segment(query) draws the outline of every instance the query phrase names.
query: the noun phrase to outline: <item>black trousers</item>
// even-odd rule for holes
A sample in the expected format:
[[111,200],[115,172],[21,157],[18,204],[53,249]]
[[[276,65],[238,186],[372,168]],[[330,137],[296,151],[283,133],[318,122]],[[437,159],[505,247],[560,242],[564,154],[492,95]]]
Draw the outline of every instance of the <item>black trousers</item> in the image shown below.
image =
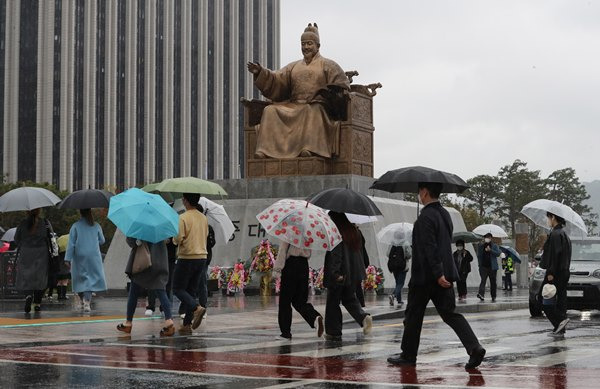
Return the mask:
[[187,325],[191,324],[194,310],[197,308],[198,304],[196,301],[197,292],[199,280],[202,274],[202,270],[206,270],[206,259],[178,259],[177,263],[174,270],[173,283],[173,292],[184,305],[185,303],[186,315],[183,321],[183,325]]
[[512,281],[512,273],[505,273],[504,277],[504,289],[511,291],[512,291],[513,286]]
[[42,300],[45,290],[32,290],[27,292],[27,295],[31,295],[33,304],[41,304]]
[[282,335],[287,337],[291,336],[292,310],[292,306],[304,319],[310,326],[314,328],[314,323],[317,316],[321,316],[319,312],[314,309],[313,305],[307,302],[308,298],[308,278],[309,270],[307,258],[291,256],[287,258],[285,266],[282,271],[281,280],[281,286],[279,299],[278,322]]
[[542,305],[542,308],[548,320],[552,323],[554,330],[559,326],[560,322],[567,318],[566,311],[567,313],[567,286],[568,282],[553,282],[557,289],[556,296],[556,304],[552,305]]
[[430,300],[433,302],[442,320],[451,327],[460,339],[469,356],[475,348],[479,346],[479,342],[466,319],[462,315],[455,312],[455,296],[453,288],[443,288],[436,283],[432,283],[425,286],[410,286],[408,294],[408,304],[405,312],[404,329],[401,347],[402,349],[402,355],[406,360],[416,361],[420,340],[421,332],[425,310]]
[[357,323],[362,324],[367,314],[362,308],[356,296],[356,285],[340,285],[327,288],[327,294],[325,318],[325,331],[328,335],[337,336],[342,336],[342,314],[340,304],[341,303],[351,315]]
[[496,299],[497,285],[496,281],[497,277],[497,270],[493,270],[490,268],[485,267],[481,267],[479,270],[481,278],[479,289],[479,293],[481,296],[485,296],[485,288],[488,277],[490,281],[490,292],[492,299]]
[[356,293],[356,296],[362,308],[366,307],[365,300],[364,291],[362,285],[362,281],[358,283],[355,293]]
[[467,282],[466,277],[467,279],[466,275],[463,279],[461,276],[461,279],[457,281],[456,282],[457,286],[457,290],[459,297],[468,295],[467,294]]

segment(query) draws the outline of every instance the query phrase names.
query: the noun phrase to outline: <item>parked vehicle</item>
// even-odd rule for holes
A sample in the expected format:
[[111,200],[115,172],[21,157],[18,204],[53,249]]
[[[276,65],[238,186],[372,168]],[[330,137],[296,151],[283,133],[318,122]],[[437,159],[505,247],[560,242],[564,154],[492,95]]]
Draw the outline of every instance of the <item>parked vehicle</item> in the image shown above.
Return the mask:
[[[587,238],[572,238],[572,256],[570,270],[570,277],[567,289],[567,308],[572,309],[581,310],[600,309],[600,237],[589,237]],[[529,307],[531,316],[541,316],[542,312],[540,298],[541,290],[546,271],[537,266],[531,278],[529,289]]]

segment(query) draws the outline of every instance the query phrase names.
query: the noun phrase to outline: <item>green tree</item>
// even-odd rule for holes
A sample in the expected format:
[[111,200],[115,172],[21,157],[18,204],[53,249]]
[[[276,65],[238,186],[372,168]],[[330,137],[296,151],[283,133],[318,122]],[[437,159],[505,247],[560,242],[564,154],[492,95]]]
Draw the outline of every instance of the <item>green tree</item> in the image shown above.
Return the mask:
[[570,168],[566,168],[557,170],[550,174],[546,180],[546,185],[548,189],[548,199],[562,203],[569,206],[583,218],[588,228],[588,232],[592,232],[597,226],[598,215],[592,212],[592,208],[583,202],[590,198],[584,186],[579,180],[574,169]]
[[467,184],[470,186],[461,196],[467,199],[472,204],[471,208],[475,209],[480,219],[489,219],[489,213],[493,208],[497,201],[497,197],[499,192],[499,183],[497,177],[486,175],[479,175],[467,180]]
[[515,234],[515,223],[518,221],[529,221],[525,216],[520,213],[523,206],[534,200],[546,197],[547,191],[545,181],[541,178],[539,170],[532,171],[527,168],[527,163],[517,159],[512,164],[502,167],[498,174],[498,181],[500,185],[498,197],[499,200],[495,207],[495,212],[510,225],[513,238]]

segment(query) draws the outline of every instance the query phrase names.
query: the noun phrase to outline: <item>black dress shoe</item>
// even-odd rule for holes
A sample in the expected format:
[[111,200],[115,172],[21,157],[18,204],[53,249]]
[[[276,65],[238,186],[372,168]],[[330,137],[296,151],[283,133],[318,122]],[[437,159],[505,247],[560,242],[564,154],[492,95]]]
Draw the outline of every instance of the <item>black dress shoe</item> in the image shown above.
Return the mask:
[[412,360],[406,359],[401,355],[403,354],[397,354],[387,358],[387,361],[392,364],[400,366],[416,366],[416,360]]
[[473,350],[468,361],[465,366],[466,369],[471,369],[475,368],[479,366],[483,360],[486,353],[486,351],[483,347],[479,346]]

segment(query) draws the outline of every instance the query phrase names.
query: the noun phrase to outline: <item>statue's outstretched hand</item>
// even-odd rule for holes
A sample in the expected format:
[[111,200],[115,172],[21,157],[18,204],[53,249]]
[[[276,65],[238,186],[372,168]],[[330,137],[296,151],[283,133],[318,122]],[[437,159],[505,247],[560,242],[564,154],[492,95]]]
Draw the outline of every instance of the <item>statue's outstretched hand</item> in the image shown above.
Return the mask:
[[252,62],[248,62],[247,65],[248,71],[255,75],[258,75],[262,69],[262,67],[257,61],[256,63]]

